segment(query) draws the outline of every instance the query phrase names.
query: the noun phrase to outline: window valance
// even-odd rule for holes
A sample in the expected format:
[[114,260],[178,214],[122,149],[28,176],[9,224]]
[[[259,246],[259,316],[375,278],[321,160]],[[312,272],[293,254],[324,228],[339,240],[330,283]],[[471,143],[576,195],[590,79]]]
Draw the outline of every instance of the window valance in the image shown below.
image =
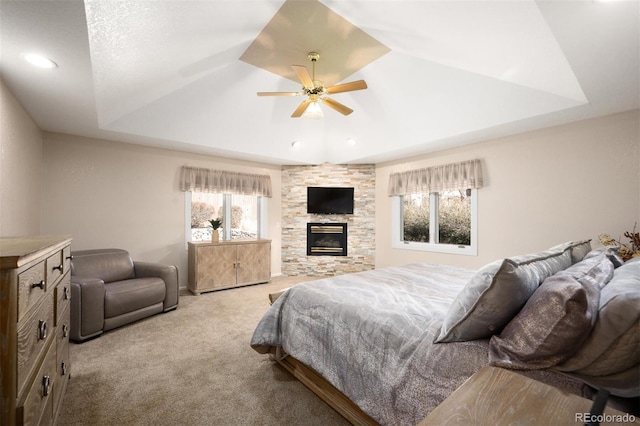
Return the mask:
[[461,190],[472,188],[481,188],[483,184],[481,161],[476,159],[467,161],[395,173],[390,174],[388,193],[389,196],[398,196],[410,194],[438,192],[442,191]]
[[271,176],[218,170],[194,167],[183,166],[181,171],[180,186],[180,191],[189,191],[252,195],[267,197],[272,197]]

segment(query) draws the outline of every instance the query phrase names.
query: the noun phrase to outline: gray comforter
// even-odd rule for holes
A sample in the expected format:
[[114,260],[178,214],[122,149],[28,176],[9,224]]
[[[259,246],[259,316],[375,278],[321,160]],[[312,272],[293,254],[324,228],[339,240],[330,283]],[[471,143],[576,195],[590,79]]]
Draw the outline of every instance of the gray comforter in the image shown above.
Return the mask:
[[260,353],[265,353],[274,347],[281,346],[285,352],[314,369],[379,423],[387,425],[413,425],[418,423],[464,381],[488,362],[488,340],[433,344],[449,305],[475,271],[433,264],[412,264],[401,267],[393,267],[313,281],[293,287],[277,299],[259,323],[251,340],[251,346]]

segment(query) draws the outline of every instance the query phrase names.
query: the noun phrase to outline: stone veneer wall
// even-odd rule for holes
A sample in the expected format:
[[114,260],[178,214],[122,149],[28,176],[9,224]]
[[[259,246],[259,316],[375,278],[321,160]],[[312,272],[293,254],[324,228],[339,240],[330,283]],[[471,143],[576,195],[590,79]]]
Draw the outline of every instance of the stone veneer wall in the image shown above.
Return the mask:
[[[290,276],[301,275],[318,277],[336,275],[373,269],[375,265],[375,164],[335,165],[326,163],[321,165],[311,166],[284,166],[282,170],[282,274]],[[347,223],[347,256],[306,256],[306,235],[308,222],[335,223]],[[354,187],[354,215],[329,215],[307,214],[307,186]]]

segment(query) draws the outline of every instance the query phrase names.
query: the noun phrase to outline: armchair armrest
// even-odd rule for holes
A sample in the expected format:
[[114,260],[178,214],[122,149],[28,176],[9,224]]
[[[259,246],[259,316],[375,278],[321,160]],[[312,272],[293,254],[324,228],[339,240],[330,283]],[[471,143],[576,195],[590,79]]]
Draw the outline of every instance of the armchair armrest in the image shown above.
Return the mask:
[[72,340],[80,342],[92,337],[99,335],[103,332],[104,314],[104,302],[105,292],[103,280],[96,278],[75,276],[71,275],[71,302],[72,306],[71,313],[70,336]]
[[135,274],[137,278],[156,277],[160,278],[165,282],[166,288],[166,294],[163,306],[163,311],[168,311],[176,308],[178,304],[179,293],[178,270],[176,266],[150,262],[134,261]]

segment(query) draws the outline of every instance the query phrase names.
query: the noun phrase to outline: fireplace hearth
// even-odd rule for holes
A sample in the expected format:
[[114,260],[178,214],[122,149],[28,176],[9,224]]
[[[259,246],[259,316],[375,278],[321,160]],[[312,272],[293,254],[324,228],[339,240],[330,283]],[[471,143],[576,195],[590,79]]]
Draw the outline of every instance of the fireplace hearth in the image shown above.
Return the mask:
[[347,256],[347,223],[307,223],[307,256]]

